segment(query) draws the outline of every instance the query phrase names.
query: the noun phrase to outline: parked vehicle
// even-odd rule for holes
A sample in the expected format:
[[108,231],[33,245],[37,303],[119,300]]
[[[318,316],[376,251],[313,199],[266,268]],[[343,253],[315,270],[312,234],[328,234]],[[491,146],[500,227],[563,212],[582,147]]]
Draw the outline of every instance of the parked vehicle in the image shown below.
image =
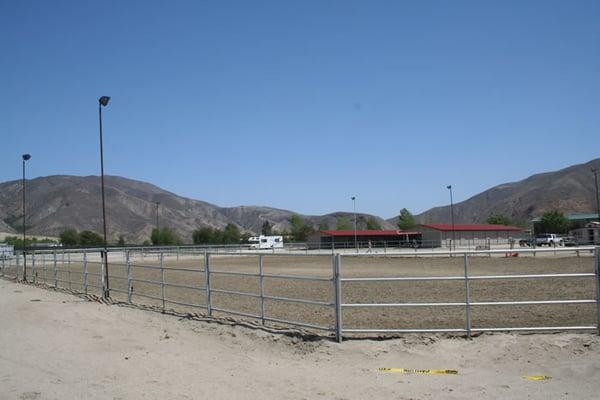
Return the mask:
[[544,234],[541,234],[536,236],[536,240],[535,242],[537,246],[545,246],[543,245],[552,246],[562,246],[563,244],[563,239],[556,234],[553,234],[548,233]]
[[564,244],[563,245],[567,247],[570,247],[579,246],[579,244],[576,238],[572,236],[568,236],[562,239]]
[[3,243],[0,243],[0,259],[9,259],[13,257],[14,255],[14,246]]
[[519,242],[519,246],[522,247],[532,247],[533,245],[533,240],[530,238],[526,238],[524,239],[520,239]]
[[250,237],[248,240],[250,244],[250,249],[263,249],[282,248],[284,247],[283,242],[283,236],[269,236],[261,235],[256,237]]

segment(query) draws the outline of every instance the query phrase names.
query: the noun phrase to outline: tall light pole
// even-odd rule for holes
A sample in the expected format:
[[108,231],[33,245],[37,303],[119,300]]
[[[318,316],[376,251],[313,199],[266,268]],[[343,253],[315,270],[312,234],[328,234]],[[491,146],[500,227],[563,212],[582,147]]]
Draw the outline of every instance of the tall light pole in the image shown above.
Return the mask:
[[595,179],[596,199],[596,206],[598,221],[600,224],[600,199],[598,181],[598,176],[597,172],[598,172],[596,168],[592,168],[591,171],[593,172]]
[[356,252],[358,253],[357,234],[357,224],[356,205],[356,196],[352,196],[351,199],[353,202],[354,223],[354,241]]
[[453,206],[453,198],[452,185],[448,185],[447,188],[448,189],[450,193],[451,211],[452,234],[452,247],[455,251],[456,248],[455,237],[455,224]]
[[27,274],[26,273],[26,229],[26,205],[25,182],[25,165],[26,161],[30,160],[31,156],[30,154],[23,154],[22,157],[22,198],[23,218],[22,222],[23,228],[23,262],[24,260],[23,267],[23,281],[26,281]]
[[102,115],[102,107],[106,107],[110,100],[110,96],[103,96],[99,98],[99,123],[100,145],[101,171],[101,186],[102,202],[103,224],[103,239],[104,249],[103,254],[105,269],[104,273],[105,285],[103,297],[107,298],[110,297],[109,280],[108,265],[107,242],[106,214],[105,207],[105,195],[104,172],[103,147],[103,138]]
[[156,208],[156,228],[158,232],[159,230],[159,210],[160,202],[155,202]]

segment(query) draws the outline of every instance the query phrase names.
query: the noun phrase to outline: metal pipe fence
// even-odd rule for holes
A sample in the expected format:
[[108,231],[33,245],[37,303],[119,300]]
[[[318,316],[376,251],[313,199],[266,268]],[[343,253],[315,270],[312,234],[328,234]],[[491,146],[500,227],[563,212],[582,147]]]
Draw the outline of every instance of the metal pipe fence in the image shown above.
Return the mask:
[[[508,249],[490,250],[450,251],[441,254],[456,262],[462,262],[461,272],[455,274],[406,276],[399,266],[397,272],[378,275],[378,271],[359,267],[362,262],[376,263],[391,256],[400,263],[407,255],[404,251],[379,255],[354,253],[346,254],[260,253],[244,251],[230,252],[168,249],[145,254],[137,249],[111,251],[103,258],[102,250],[94,249],[33,251],[26,256],[31,260],[26,281],[80,293],[101,295],[109,288],[113,296],[131,304],[151,305],[165,312],[177,307],[182,310],[201,309],[208,315],[222,314],[257,320],[262,324],[288,325],[327,332],[339,341],[354,334],[445,333],[464,334],[468,337],[477,332],[596,330],[600,335],[600,247],[575,249],[520,249],[518,254],[579,255],[581,251],[592,251],[595,257],[587,257],[592,265],[588,272],[473,273],[471,263],[479,257],[506,254]],[[595,307],[595,324],[546,325],[538,326],[484,326],[474,323],[473,310],[483,307],[541,306],[590,305]],[[520,282],[526,280],[557,280],[577,279],[593,280],[595,298],[554,298],[509,300],[495,299],[479,300],[473,294],[471,285],[477,282]],[[454,308],[462,310],[464,320],[460,326],[438,326],[416,327],[401,325],[389,327],[397,322],[383,318],[367,327],[354,326],[344,318],[344,313],[353,310]],[[464,295],[463,300],[448,299],[444,301],[429,300],[427,292],[421,296],[427,300],[413,301],[405,298],[401,290],[391,292],[397,301],[381,301],[376,287],[369,291],[373,301],[354,301],[345,299],[357,295],[352,285],[389,283],[462,282]],[[23,254],[0,259],[0,277],[20,281],[23,276]],[[300,306],[326,310],[324,314],[314,311],[302,314],[270,312],[274,304],[283,304],[286,308]],[[303,257],[317,259],[318,268],[295,268]],[[109,263],[111,287],[107,288],[104,272],[106,259]],[[344,262],[355,262],[354,275],[345,273]],[[440,251],[423,251],[420,256],[440,256]],[[276,292],[280,287],[292,287],[291,294]],[[320,298],[310,297],[309,292],[319,293]],[[252,310],[248,302],[255,302],[256,307]],[[269,270],[272,265],[278,265],[275,272]],[[316,321],[306,316],[319,315]]]

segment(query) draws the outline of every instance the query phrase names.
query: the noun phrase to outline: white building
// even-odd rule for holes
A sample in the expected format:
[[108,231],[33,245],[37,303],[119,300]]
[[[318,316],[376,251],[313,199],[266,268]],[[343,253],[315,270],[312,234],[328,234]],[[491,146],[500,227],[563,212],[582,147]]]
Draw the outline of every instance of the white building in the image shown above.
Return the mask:
[[574,237],[579,245],[600,245],[600,222],[589,222],[583,227],[571,230],[569,233],[569,235]]

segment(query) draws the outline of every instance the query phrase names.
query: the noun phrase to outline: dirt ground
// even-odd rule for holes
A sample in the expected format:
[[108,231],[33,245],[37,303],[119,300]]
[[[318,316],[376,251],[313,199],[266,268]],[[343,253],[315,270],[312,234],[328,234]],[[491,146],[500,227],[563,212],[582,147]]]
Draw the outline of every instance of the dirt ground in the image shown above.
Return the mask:
[[[472,324],[473,328],[557,326],[595,326],[597,317],[595,304],[472,306]],[[509,301],[579,299],[596,299],[594,277],[511,280],[474,280],[470,282],[471,301]],[[398,308],[384,307],[362,308],[343,308],[343,328],[419,329],[430,328],[464,328],[466,319],[464,306]],[[401,282],[342,282],[343,303],[463,302],[465,298],[465,285],[463,281],[407,281]],[[342,277],[462,276],[464,272],[464,261],[462,257],[342,257]],[[478,256],[469,258],[470,275],[528,274],[543,273],[594,272],[592,256],[553,256],[549,253],[542,257],[494,257]],[[177,260],[174,256],[163,259],[165,282],[197,288],[165,287],[165,297],[169,300],[206,306],[206,292],[198,289],[205,285],[202,257]],[[211,261],[211,288],[260,294],[260,278],[253,276],[233,276],[217,274],[221,271],[258,273],[258,256],[212,256]],[[327,256],[263,256],[264,273],[307,276],[332,278],[332,259]],[[305,281],[265,277],[264,282],[264,294],[334,303],[333,281]],[[265,315],[274,318],[299,321],[331,328],[334,324],[333,307],[289,303],[273,300],[265,300]],[[221,293],[212,293],[212,307],[256,315],[261,315],[260,299]],[[110,279],[113,299],[127,301],[126,267],[121,257],[113,256],[110,265]],[[145,298],[143,294],[161,298],[161,286],[155,283],[133,281],[133,303],[162,306],[161,300]],[[160,269],[141,268],[141,265],[158,266],[157,257],[146,257],[143,261],[139,258],[133,259],[132,275],[134,279],[158,282],[162,279]],[[69,275],[63,271],[56,273],[59,280],[82,281],[82,265],[73,260],[71,264],[59,266],[74,271]],[[51,262],[37,261],[37,282],[55,283]],[[167,308],[183,312],[205,312],[201,309],[166,302]],[[89,263],[88,270],[93,273],[100,273],[99,263]],[[89,275],[89,284],[100,285],[99,275]],[[71,284],[73,290],[82,290],[82,285]],[[69,287],[67,283],[58,281],[58,286]],[[182,268],[186,271],[173,271],[168,268]],[[90,288],[93,293],[100,294],[99,289]],[[214,315],[225,315],[216,311]]]
[[[339,344],[329,340],[306,341],[292,336],[271,333],[234,324],[199,321],[131,308],[88,301],[84,298],[0,279],[0,399],[91,399],[319,399],[494,399],[594,399],[600,389],[600,338],[594,334],[487,334],[471,339],[432,335],[405,335],[401,338],[383,341],[369,340],[352,340]],[[454,369],[457,375],[380,372],[379,368],[436,369]],[[540,374],[551,378],[535,381],[523,377]]]

